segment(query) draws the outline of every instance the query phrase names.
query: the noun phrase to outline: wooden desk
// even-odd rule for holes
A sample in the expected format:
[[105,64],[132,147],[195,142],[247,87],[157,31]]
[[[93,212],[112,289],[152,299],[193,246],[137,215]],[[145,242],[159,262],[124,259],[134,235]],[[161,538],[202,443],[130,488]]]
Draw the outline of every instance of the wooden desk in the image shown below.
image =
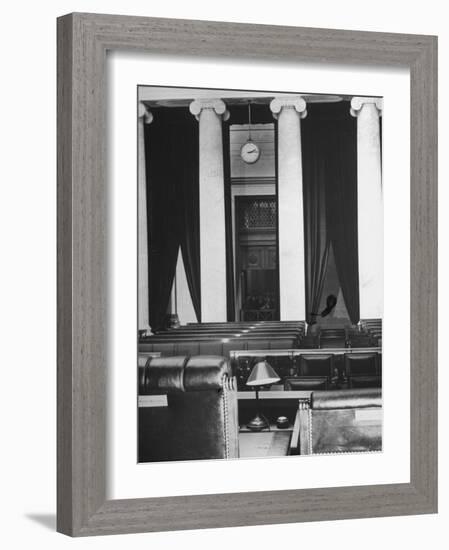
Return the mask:
[[252,432],[248,430],[241,430],[239,433],[239,454],[240,458],[271,457],[278,457],[285,456],[289,454],[290,443],[292,434],[292,429],[274,429],[270,431]]
[[[304,391],[306,390],[294,390],[292,391],[288,390],[284,390],[283,388],[278,390],[267,390],[259,391],[259,399],[264,400],[296,400],[300,399],[309,398],[313,390]],[[255,391],[238,391],[237,396],[239,401],[255,401]]]
[[[299,399],[309,398],[312,392],[310,391],[294,391],[272,390],[270,391],[263,391],[259,392],[259,399],[267,402],[274,401],[290,401],[296,405]],[[138,407],[167,406],[167,395],[138,395]],[[255,391],[240,391],[236,393],[239,402],[250,404],[248,405],[253,407],[252,403],[255,402]],[[279,414],[284,414],[281,410]]]

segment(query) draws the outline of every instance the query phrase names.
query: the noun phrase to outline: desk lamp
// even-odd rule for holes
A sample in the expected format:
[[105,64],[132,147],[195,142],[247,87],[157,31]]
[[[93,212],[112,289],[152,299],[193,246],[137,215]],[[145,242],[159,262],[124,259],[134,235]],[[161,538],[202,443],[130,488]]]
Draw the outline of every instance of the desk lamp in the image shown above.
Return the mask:
[[265,416],[260,413],[259,400],[259,389],[261,386],[270,385],[280,380],[280,379],[274,370],[265,359],[256,363],[251,372],[246,383],[249,387],[254,387],[256,394],[256,415],[247,425],[248,429],[255,431],[259,431],[269,428],[269,423]]

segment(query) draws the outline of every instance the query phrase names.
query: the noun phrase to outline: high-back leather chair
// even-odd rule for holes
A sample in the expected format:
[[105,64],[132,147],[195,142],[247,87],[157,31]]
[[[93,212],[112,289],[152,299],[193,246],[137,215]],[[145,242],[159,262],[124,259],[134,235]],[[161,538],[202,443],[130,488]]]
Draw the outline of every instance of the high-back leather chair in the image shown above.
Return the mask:
[[381,389],[375,388],[353,389],[329,391],[317,391],[312,393],[310,399],[300,399],[292,437],[291,454],[322,454],[344,452],[355,452],[378,451],[382,449],[382,398]]
[[284,390],[298,390],[302,391],[319,390],[326,390],[330,385],[334,372],[334,358],[332,354],[301,354],[299,361],[299,373],[294,377],[287,377],[284,381]]
[[319,354],[300,354],[299,371],[299,375],[303,377],[306,376],[325,376],[331,379],[334,374],[334,358],[332,354],[319,353]]
[[375,387],[381,387],[382,380],[381,377],[380,358],[378,353],[352,353],[345,355],[345,372],[348,382],[350,388]]
[[178,460],[233,458],[238,457],[238,416],[236,382],[232,376],[229,361],[222,357],[212,356],[149,358],[145,365],[139,367],[139,394],[167,396],[155,400],[157,406],[139,406],[139,462]]

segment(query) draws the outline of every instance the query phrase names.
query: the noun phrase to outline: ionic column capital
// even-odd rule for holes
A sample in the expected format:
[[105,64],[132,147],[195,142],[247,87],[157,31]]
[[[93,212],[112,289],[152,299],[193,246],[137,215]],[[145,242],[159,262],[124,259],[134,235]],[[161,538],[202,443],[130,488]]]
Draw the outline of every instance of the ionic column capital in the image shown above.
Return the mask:
[[282,109],[285,108],[295,109],[299,114],[300,118],[304,118],[307,116],[306,101],[300,96],[296,96],[294,97],[279,97],[272,100],[270,104],[270,108],[272,112],[275,119],[277,119]]
[[227,110],[226,105],[224,101],[220,99],[196,99],[190,104],[189,109],[192,115],[194,115],[197,120],[199,120],[201,113],[204,109],[213,110],[217,116],[221,117],[224,120],[228,120],[230,115],[229,111]]
[[141,101],[139,101],[138,106],[138,117],[143,119],[144,124],[151,124],[154,118],[152,113],[145,104]]
[[351,101],[350,108],[350,114],[355,117],[359,115],[364,105],[370,104],[374,104],[376,108],[378,115],[380,116],[382,115],[383,103],[382,98],[370,97],[353,97]]

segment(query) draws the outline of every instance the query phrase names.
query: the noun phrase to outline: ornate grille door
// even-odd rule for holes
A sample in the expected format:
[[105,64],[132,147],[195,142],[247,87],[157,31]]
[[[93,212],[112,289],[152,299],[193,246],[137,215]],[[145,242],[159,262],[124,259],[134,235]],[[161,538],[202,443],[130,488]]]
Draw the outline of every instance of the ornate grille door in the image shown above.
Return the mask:
[[236,197],[237,256],[238,284],[241,298],[240,302],[240,319],[245,321],[274,320],[279,319],[277,248],[277,209],[276,196],[264,196],[262,197]]

